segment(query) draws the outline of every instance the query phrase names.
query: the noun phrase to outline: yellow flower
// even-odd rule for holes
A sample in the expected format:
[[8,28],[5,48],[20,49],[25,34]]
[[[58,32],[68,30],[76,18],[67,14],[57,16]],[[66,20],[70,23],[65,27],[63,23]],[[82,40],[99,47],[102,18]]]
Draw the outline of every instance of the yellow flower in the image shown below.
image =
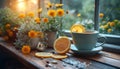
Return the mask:
[[13,32],[12,30],[8,29],[6,29],[6,33],[7,32],[9,37],[12,37],[14,33]]
[[13,31],[9,31],[11,32],[8,32],[8,34],[11,38],[13,35]]
[[10,28],[11,26],[9,23],[5,25],[6,28]]
[[18,17],[21,18],[25,18],[25,14],[23,13],[21,13],[21,15],[20,13]]
[[116,25],[114,24],[116,23],[112,22],[109,24],[111,28],[112,27]]
[[108,25],[104,25],[103,28],[106,29],[108,28]]
[[40,8],[39,10],[38,8],[38,13],[41,13],[42,12],[42,8]]
[[62,7],[64,5],[62,4],[55,4],[56,7]]
[[28,15],[30,17],[34,17],[34,13],[33,12],[29,12]]
[[80,13],[76,15],[79,17],[82,15]]
[[112,29],[108,29],[107,32],[110,33],[112,32]]
[[40,19],[41,18],[37,17],[35,18],[35,22],[39,24],[40,23]]
[[28,36],[31,38],[36,38],[38,35],[36,31],[32,30],[28,32]]
[[43,18],[43,22],[46,23],[49,21],[48,18]]
[[31,50],[30,46],[28,45],[24,45],[21,50],[22,50],[22,53],[25,54],[29,54]]
[[104,14],[102,13],[100,13],[99,16],[101,18],[103,18]]
[[38,32],[38,36],[41,38],[45,37],[44,36],[43,32]]
[[54,10],[48,10],[48,13],[47,11],[48,16],[53,17],[57,16],[56,15],[56,11]]
[[49,1],[47,4],[47,8],[51,8],[53,4],[52,5]]
[[64,10],[62,9],[57,9],[57,15],[59,16],[63,16],[64,14]]

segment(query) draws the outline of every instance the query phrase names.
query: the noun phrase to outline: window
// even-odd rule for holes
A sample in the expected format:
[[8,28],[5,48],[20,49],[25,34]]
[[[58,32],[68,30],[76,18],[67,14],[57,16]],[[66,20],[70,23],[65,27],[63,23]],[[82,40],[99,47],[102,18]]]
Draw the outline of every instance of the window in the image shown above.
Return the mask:
[[[63,28],[66,30],[70,30],[70,28],[73,24],[77,23],[81,23],[82,24],[88,29],[92,29],[99,30],[99,31],[101,34],[106,36],[107,38],[106,42],[112,44],[120,45],[120,16],[119,17],[120,11],[119,13],[120,9],[120,0],[68,0],[70,1],[66,0],[18,0],[12,1],[14,0],[8,0],[10,1],[9,5],[13,8],[11,9],[17,10],[21,10],[19,9],[15,9],[15,7],[17,7],[12,5],[16,3],[23,4],[27,5],[25,6],[27,7],[18,6],[22,8],[21,12],[26,11],[24,12],[32,10],[33,11],[41,7],[45,7],[45,5],[46,3],[51,1],[53,3],[63,3],[64,5],[63,7],[64,9],[69,11],[70,15],[66,15],[64,18],[64,23]],[[99,18],[99,14],[102,13],[105,15],[101,18]],[[25,10],[27,8],[30,10]],[[78,15],[79,13],[79,17]]]

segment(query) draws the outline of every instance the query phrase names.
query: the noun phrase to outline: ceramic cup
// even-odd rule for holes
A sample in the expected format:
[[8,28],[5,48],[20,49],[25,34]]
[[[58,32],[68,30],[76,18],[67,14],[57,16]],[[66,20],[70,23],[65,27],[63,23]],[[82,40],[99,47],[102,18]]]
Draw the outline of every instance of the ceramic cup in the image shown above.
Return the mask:
[[104,43],[106,38],[104,37],[99,36],[99,32],[94,30],[95,31],[87,31],[83,33],[78,33],[72,32],[72,34],[73,42],[78,50],[91,50],[96,47],[97,41],[98,39],[102,39],[103,43],[102,43],[98,46],[102,46]]

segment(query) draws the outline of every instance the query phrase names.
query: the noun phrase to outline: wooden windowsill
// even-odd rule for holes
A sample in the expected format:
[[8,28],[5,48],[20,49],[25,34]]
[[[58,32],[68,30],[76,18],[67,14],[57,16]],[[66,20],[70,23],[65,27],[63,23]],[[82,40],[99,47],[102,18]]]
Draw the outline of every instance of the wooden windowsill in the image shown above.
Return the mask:
[[[75,56],[70,53],[69,54],[73,56],[69,56],[69,58],[73,58],[77,60],[76,61],[84,62],[88,65],[87,68],[88,69],[94,69],[92,68],[97,69],[104,69],[102,68],[106,67],[106,69],[115,69],[120,68],[120,55],[118,54],[109,52],[101,51],[100,53],[93,56],[89,56],[85,57],[84,55],[84,57],[78,56],[80,57]],[[37,50],[32,51],[29,55],[25,55],[21,53],[21,50],[16,49],[13,45],[13,44],[2,41],[0,41],[0,49],[6,50],[5,51],[9,54],[10,54],[17,59],[27,67],[30,69],[49,69],[45,67],[46,63],[46,61],[49,61],[49,57],[47,60],[47,58],[43,59],[35,57],[34,55],[36,51]],[[62,65],[63,63],[61,60],[57,60],[58,62],[59,63],[55,65],[60,68],[57,69],[61,68],[59,69],[73,69],[76,68],[72,65],[64,63],[66,64],[66,67],[65,67]],[[98,66],[101,65],[103,66]]]

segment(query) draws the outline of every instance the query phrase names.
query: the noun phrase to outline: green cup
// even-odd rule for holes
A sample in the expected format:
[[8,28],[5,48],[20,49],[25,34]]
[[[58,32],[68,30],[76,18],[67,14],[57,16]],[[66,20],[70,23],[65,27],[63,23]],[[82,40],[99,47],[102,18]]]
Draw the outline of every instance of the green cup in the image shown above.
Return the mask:
[[102,43],[98,46],[102,46],[104,43],[106,38],[104,37],[99,36],[99,32],[94,30],[95,31],[87,31],[83,33],[78,33],[72,32],[72,34],[73,42],[78,50],[91,50],[96,47],[97,41],[98,39],[102,38],[103,39],[103,43]]

